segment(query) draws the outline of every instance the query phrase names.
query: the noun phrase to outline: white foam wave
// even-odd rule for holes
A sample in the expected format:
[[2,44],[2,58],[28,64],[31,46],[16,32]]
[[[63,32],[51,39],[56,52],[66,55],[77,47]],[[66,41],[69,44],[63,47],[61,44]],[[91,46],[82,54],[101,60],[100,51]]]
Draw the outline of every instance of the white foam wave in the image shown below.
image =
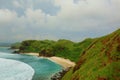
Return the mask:
[[19,61],[8,59],[6,59],[0,58],[0,80],[32,80],[32,78],[35,72],[33,68],[27,64],[24,63]]

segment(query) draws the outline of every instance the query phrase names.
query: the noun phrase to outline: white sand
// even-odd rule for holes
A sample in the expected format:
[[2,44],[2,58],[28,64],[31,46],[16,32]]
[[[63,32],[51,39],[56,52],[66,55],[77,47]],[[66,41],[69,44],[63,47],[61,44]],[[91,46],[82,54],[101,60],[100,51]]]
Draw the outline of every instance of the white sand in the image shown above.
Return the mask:
[[39,56],[39,53],[22,53],[25,54],[35,56]]
[[[65,59],[60,57],[52,56],[54,57],[42,57],[48,59],[64,67],[64,68],[73,67],[75,66],[75,62],[70,61],[69,59]],[[26,54],[34,56],[39,56],[39,53],[24,53]]]
[[64,67],[65,68],[72,67],[76,66],[74,65],[76,64],[68,59],[66,59],[59,57],[53,56],[55,57],[50,57],[46,58],[48,59]]

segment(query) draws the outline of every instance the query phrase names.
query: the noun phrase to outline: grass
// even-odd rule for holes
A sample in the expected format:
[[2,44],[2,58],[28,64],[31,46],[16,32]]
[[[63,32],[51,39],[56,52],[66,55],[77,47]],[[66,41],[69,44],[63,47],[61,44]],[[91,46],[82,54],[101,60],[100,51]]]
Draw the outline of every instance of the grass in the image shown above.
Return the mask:
[[[120,46],[120,29],[108,35],[104,36],[100,38],[92,39],[95,40],[92,44],[90,44],[85,50],[83,54],[82,52],[82,56],[78,57],[80,58],[76,66],[67,73],[65,75],[62,79],[62,80],[120,80],[120,50],[118,46]],[[68,76],[68,79],[67,78]]]

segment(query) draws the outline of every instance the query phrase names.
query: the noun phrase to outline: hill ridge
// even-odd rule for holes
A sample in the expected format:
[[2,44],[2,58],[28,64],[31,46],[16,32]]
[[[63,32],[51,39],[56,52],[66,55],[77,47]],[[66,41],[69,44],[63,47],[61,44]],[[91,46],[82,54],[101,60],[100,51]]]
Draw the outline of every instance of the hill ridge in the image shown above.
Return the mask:
[[[98,38],[96,38],[94,42],[90,45],[89,45],[87,49],[84,50],[76,66],[66,73],[66,75],[61,79],[63,80],[67,80],[65,79],[70,80],[120,80],[120,29],[118,29],[118,30],[108,35]],[[68,78],[70,79],[67,79]]]

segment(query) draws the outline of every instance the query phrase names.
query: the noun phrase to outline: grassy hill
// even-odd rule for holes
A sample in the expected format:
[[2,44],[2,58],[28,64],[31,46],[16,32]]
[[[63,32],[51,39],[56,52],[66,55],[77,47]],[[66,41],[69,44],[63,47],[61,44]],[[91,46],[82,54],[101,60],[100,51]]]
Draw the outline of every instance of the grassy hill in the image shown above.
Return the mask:
[[61,39],[57,41],[47,40],[27,40],[23,41],[20,43],[16,43],[11,46],[12,49],[17,48],[19,49],[19,53],[26,53],[33,52],[38,53],[42,56],[57,56],[69,59],[72,61],[76,62],[78,61],[80,56],[81,56],[81,54],[84,50],[85,49],[89,46],[87,45],[90,45],[94,40],[90,38],[86,39],[84,41],[76,43],[77,42],[73,42],[69,40]]
[[21,43],[20,42],[16,42],[16,43],[11,44],[11,49],[19,49],[21,45]]
[[64,76],[62,79],[63,80],[120,80],[120,29],[106,36],[102,36],[104,37],[94,39],[90,45],[85,49],[84,50],[82,53],[76,66],[68,71]]

